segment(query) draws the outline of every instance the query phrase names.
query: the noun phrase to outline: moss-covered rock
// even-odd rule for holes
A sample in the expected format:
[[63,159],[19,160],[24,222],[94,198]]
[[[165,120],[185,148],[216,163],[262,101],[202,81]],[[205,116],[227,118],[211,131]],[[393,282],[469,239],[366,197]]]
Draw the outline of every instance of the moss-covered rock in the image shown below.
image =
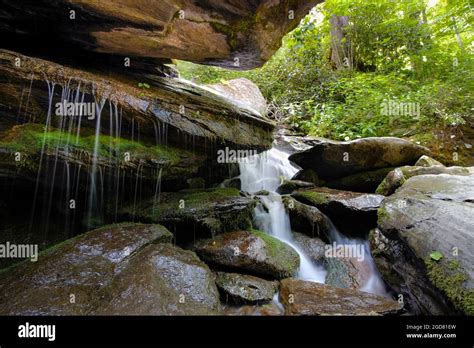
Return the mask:
[[252,230],[254,231],[239,231],[231,232],[219,235],[212,239],[199,241],[196,244],[196,251],[201,258],[208,263],[217,267],[258,275],[269,278],[278,279],[284,278],[293,275],[297,272],[299,265],[299,256],[290,246],[261,231]]
[[434,166],[442,166],[444,165],[440,162],[428,156],[424,155],[422,155],[414,165],[415,166],[427,167]]
[[181,245],[193,244],[196,239],[203,238],[209,238],[220,233],[232,231],[236,229],[250,229],[252,225],[252,213],[256,203],[252,198],[241,196],[238,190],[233,188],[210,188],[212,189],[188,190],[173,192],[163,192],[159,198],[159,202],[153,198],[122,209],[119,214],[122,219],[127,220],[131,219],[137,221],[159,223],[170,229],[175,235],[177,243]]

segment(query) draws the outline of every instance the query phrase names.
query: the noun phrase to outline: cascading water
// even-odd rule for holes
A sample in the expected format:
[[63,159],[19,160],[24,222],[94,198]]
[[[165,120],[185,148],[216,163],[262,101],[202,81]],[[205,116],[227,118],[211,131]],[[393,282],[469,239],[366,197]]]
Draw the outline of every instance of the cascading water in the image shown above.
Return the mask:
[[239,163],[240,171],[240,177],[242,190],[253,193],[257,193],[262,190],[268,191],[268,195],[257,195],[262,203],[255,208],[254,219],[258,228],[293,247],[300,257],[300,266],[298,278],[320,283],[324,283],[326,272],[322,266],[315,265],[310,260],[293,241],[290,223],[289,216],[285,209],[281,196],[276,191],[281,182],[282,178],[290,179],[298,170],[288,160],[288,154],[277,149],[274,148],[261,154],[249,157]]
[[[254,221],[258,228],[293,247],[300,256],[300,267],[297,278],[321,283],[325,283],[326,271],[322,266],[313,264],[309,258],[294,242],[291,229],[289,215],[285,208],[281,197],[276,191],[283,179],[289,179],[295,175],[298,170],[288,160],[289,154],[274,148],[268,151],[254,156],[249,157],[239,163],[241,184],[242,190],[257,194],[261,203],[254,210]],[[370,253],[368,240],[351,239],[339,232],[330,219],[326,217],[330,231],[329,235],[330,241],[339,245],[359,245],[363,246],[362,262],[368,271],[368,276],[366,281],[359,290],[384,296],[391,297],[386,291],[384,283],[378,272]],[[263,190],[269,193],[258,194]]]

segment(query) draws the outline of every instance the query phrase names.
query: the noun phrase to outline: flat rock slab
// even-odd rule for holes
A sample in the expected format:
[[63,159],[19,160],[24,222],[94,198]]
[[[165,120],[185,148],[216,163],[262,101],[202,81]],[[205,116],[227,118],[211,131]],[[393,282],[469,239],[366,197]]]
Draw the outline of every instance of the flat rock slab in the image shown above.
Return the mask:
[[284,307],[286,315],[380,315],[395,314],[401,312],[401,305],[396,301],[383,297],[351,289],[345,289],[317,283],[293,279],[285,279],[281,281],[280,294],[280,299]]
[[197,254],[206,262],[218,266],[275,279],[285,278],[293,275],[297,272],[299,265],[299,257],[296,251],[288,245],[260,231],[236,231],[219,235],[212,239],[198,241],[195,246]]
[[360,172],[373,170],[388,167],[395,167],[405,165],[413,165],[422,155],[426,155],[431,152],[426,148],[402,139],[391,137],[367,138],[344,142],[329,140],[322,141],[311,148],[302,152],[291,155],[288,159],[304,169],[313,169],[320,178],[326,180],[338,178]]
[[234,273],[217,272],[216,277],[216,283],[219,289],[224,293],[224,297],[230,299],[230,302],[239,303],[262,303],[271,301],[278,288],[278,283],[274,281],[269,281],[253,276]]

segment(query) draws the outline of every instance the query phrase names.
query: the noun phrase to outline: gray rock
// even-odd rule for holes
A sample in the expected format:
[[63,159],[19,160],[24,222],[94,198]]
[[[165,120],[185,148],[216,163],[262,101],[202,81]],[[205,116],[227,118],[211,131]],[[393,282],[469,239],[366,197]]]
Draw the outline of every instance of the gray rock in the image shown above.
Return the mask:
[[291,155],[288,159],[304,169],[313,169],[319,177],[324,180],[329,180],[365,171],[369,171],[389,167],[395,167],[403,165],[412,165],[423,155],[431,153],[428,149],[404,140],[398,138],[386,137],[380,138],[367,138],[344,142],[329,140],[322,141],[311,148],[302,152]]
[[[10,299],[0,304],[0,314],[40,315],[198,315],[217,314],[220,309],[219,294],[212,274],[206,265],[199,260],[195,254],[170,245],[172,234],[160,225],[146,225],[131,223],[125,223],[103,227],[67,241],[41,253],[38,262],[34,264],[24,263],[7,270],[0,277],[0,293]],[[75,294],[76,303],[69,303],[70,294]]]
[[428,156],[424,155],[422,155],[414,165],[415,166],[427,167],[434,166],[442,166],[444,165],[440,162]]
[[262,303],[271,301],[278,288],[278,283],[274,281],[268,281],[254,276],[235,273],[231,273],[217,272],[216,279],[216,283],[219,289],[226,295],[224,295],[229,301],[226,302],[241,303]]
[[349,235],[362,236],[376,226],[377,214],[377,210],[384,197],[380,195],[330,189],[329,188],[318,188],[299,190],[292,193],[291,197],[305,204],[313,206],[317,208],[331,219],[338,228],[344,233]]
[[[371,234],[372,253],[380,271],[385,280],[394,290],[403,295],[408,308],[415,314],[455,314],[452,304],[459,310],[470,314],[474,313],[474,270],[471,263],[474,257],[474,181],[472,176],[440,175],[422,175],[409,178],[395,194],[384,199],[378,213],[378,225],[380,230]],[[443,257],[437,261],[432,258],[433,252],[439,252]]]
[[216,84],[209,85],[209,87],[217,91],[227,97],[234,100],[239,101],[245,104],[249,107],[257,111],[263,116],[267,116],[267,103],[258,86],[251,81],[245,78],[239,78]]
[[298,189],[305,188],[313,187],[316,186],[312,183],[298,180],[284,180],[282,184],[278,187],[276,192],[280,194],[289,194]]
[[443,165],[433,165],[427,166],[406,166],[395,169],[387,174],[386,178],[382,181],[376,191],[376,193],[387,196],[392,194],[408,179],[414,176],[430,174],[433,175],[443,174],[458,175],[470,175],[474,174],[474,167],[459,167],[455,166],[451,167],[446,167]]
[[331,227],[325,215],[316,207],[302,203],[291,197],[285,196],[282,200],[289,214],[291,227],[293,231],[301,232],[310,237],[318,237],[326,241],[329,241],[329,235]]
[[293,232],[293,238],[296,245],[301,248],[302,251],[315,263],[319,263],[324,262],[325,258],[325,248],[326,244],[321,239],[317,238],[311,238],[304,234],[296,232]]
[[119,273],[114,278],[107,295],[111,299],[98,306],[91,314],[98,315],[207,315],[218,314],[220,310],[219,294],[211,271],[193,252],[184,250],[169,244],[154,244],[146,247],[124,265]]
[[299,257],[295,250],[288,245],[260,231],[236,231],[219,235],[212,239],[208,240],[201,240],[196,243],[196,251],[201,258],[209,264],[227,268],[242,272],[250,273],[267,277],[279,279],[291,276],[297,272],[299,265]]

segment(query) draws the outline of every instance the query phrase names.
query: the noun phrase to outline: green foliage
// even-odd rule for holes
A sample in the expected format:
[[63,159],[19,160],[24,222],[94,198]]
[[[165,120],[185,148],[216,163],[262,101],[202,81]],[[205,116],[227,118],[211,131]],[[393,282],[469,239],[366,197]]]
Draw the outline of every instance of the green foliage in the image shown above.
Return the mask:
[[[284,38],[282,47],[262,68],[244,72],[198,66],[188,63],[180,63],[178,67],[184,77],[199,83],[213,83],[240,77],[245,77],[255,82],[260,88],[272,107],[278,121],[285,122],[297,132],[337,139],[350,139],[373,136],[396,136],[405,137],[441,130],[454,131],[472,117],[473,93],[474,88],[473,75],[474,63],[472,57],[473,44],[472,11],[468,0],[449,1],[405,0],[400,1],[378,0],[327,0],[308,15],[295,30]],[[331,34],[335,26],[330,22],[334,15],[345,18],[347,25],[339,28],[343,36],[338,43]],[[386,112],[384,104],[411,105],[418,112]],[[338,44],[343,48],[345,65],[340,66],[333,61],[332,55]]]

